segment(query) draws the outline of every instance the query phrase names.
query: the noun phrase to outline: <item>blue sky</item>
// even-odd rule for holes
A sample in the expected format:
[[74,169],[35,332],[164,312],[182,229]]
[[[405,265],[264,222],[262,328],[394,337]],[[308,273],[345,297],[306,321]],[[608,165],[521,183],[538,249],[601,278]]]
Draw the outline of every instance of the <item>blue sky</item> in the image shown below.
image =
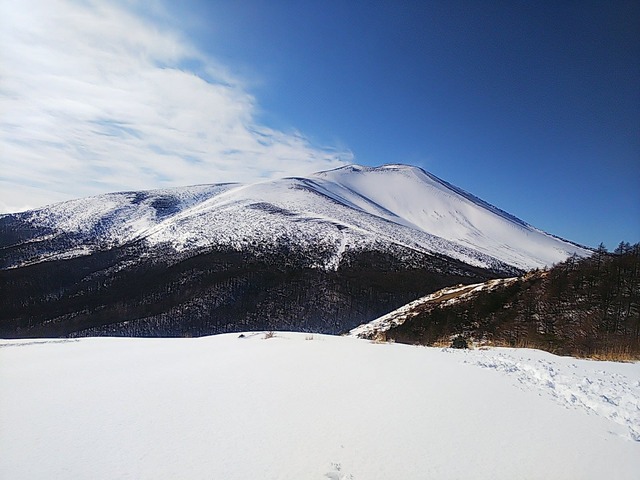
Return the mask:
[[602,241],[612,250],[620,240],[640,241],[640,4],[636,2],[455,2],[359,2],[245,1],[121,2],[6,0],[2,7],[3,63],[16,67],[5,82],[0,82],[0,99],[12,115],[0,115],[0,144],[4,173],[0,173],[0,189],[11,194],[0,200],[0,208],[10,211],[105,191],[236,180],[245,181],[312,172],[350,161],[367,165],[407,163],[419,166],[546,231],[593,247]]

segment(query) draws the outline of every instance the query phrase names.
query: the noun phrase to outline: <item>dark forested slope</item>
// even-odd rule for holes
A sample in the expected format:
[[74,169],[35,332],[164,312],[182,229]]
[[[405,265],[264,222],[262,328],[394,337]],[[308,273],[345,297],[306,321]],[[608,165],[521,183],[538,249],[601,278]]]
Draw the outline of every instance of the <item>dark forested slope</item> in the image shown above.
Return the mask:
[[388,330],[385,337],[404,343],[432,344],[459,335],[473,339],[514,346],[528,346],[545,349],[556,353],[595,356],[609,352],[627,353],[634,357],[640,357],[640,244],[632,245],[622,242],[612,254],[601,247],[589,258],[572,257],[546,271],[536,271],[495,288],[480,290],[475,294],[462,296],[456,301],[426,303],[403,323]]
[[0,270],[0,291],[4,295],[0,312],[0,338],[114,335],[141,336],[199,336],[243,330],[291,330],[338,333],[370,320],[415,298],[453,283],[472,283],[495,277],[497,273],[469,266],[445,257],[398,250],[394,252],[364,251],[346,253],[338,270],[331,271],[315,268],[311,252],[285,248],[267,253],[217,249],[177,261],[161,254],[150,256],[147,249],[134,245],[71,259],[50,261],[10,270]]

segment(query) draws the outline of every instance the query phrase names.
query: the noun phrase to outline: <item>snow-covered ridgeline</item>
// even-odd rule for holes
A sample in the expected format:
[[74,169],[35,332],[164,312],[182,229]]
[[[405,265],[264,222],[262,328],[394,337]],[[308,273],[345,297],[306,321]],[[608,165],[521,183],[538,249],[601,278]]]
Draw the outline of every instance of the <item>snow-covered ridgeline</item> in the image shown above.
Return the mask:
[[[16,214],[16,218],[25,220],[34,228],[42,228],[41,236],[68,235],[68,242],[47,254],[47,259],[69,257],[142,239],[150,245],[167,245],[178,251],[207,248],[217,245],[240,249],[257,244],[267,246],[288,242],[304,249],[320,246],[328,251],[320,268],[336,269],[345,250],[377,248],[396,245],[422,252],[445,255],[473,266],[502,270],[509,267],[525,270],[547,266],[565,259],[571,254],[588,255],[590,251],[542,232],[427,173],[417,167],[391,165],[375,168],[354,165],[311,175],[306,178],[289,178],[250,184],[224,184],[152,191],[111,194],[57,204],[36,211]],[[34,254],[34,258],[22,259],[25,264],[43,260]]]
[[18,214],[34,226],[46,228],[61,233],[72,233],[84,235],[86,240],[91,240],[94,236],[96,242],[122,244],[144,235],[150,229],[169,218],[233,187],[236,184],[213,184],[135,192],[125,192],[113,193],[62,202],[40,209]]

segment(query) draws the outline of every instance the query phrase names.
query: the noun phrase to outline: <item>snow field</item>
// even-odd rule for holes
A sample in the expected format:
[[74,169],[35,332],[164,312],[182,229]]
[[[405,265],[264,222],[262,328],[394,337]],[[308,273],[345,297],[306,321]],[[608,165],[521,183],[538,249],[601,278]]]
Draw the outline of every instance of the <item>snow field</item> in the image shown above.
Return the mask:
[[[640,365],[585,361],[558,357],[538,351],[505,349],[460,351],[375,343],[353,338],[278,332],[274,338],[265,339],[263,334],[231,334],[195,339],[149,339],[13,340],[0,343],[0,478],[95,479],[177,479],[425,479],[475,478],[498,479],[638,478],[640,467],[640,441],[632,435],[639,430]],[[581,401],[572,402],[570,391]]]

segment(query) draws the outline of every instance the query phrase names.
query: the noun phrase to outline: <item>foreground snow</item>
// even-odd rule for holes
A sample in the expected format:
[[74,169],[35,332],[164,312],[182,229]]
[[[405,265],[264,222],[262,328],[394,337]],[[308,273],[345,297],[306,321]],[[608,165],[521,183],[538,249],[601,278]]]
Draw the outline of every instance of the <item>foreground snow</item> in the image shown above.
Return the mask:
[[0,479],[115,479],[298,479],[573,478],[637,478],[640,471],[640,364],[621,364],[561,358],[539,351],[506,349],[459,351],[374,343],[358,339],[278,332],[275,338],[265,339],[264,334],[226,335],[196,339],[128,339],[32,340],[0,341]]

